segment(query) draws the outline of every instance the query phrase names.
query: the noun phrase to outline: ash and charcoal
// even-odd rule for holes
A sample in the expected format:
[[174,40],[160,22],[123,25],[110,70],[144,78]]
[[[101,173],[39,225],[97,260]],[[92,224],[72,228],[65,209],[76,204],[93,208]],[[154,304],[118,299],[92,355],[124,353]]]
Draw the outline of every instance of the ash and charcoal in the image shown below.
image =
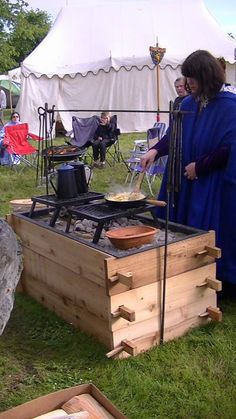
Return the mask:
[[[145,223],[137,219],[123,217],[112,221],[104,226],[98,243],[94,244],[93,240],[97,226],[97,222],[88,219],[76,220],[72,218],[70,228],[69,235],[73,238],[75,238],[88,245],[104,251],[109,254],[119,257],[122,257],[126,255],[144,251],[152,248],[164,246],[165,242],[165,231],[162,227],[155,236],[153,243],[143,245],[137,248],[131,248],[127,250],[121,250],[114,247],[107,237],[105,237],[105,232],[108,230],[122,227],[142,225],[147,225],[147,222]],[[183,240],[191,233],[185,233],[182,231],[176,231],[168,230],[168,244],[176,241]],[[60,213],[60,216],[56,222],[54,228],[56,230],[65,233],[67,222],[66,214]],[[47,215],[38,216],[37,220],[40,224],[47,225],[49,224],[49,220],[52,215],[50,211]],[[150,221],[149,225],[154,225]]]
[[[110,222],[109,226],[105,227],[102,231],[99,241],[97,245],[98,246],[107,252],[117,250],[115,251],[122,255],[127,254],[127,251],[128,250],[119,250],[113,246],[109,239],[105,236],[106,230],[116,229],[122,227],[144,225],[144,223],[136,219],[129,219],[124,217],[117,220]],[[86,239],[90,241],[93,239],[97,225],[97,223],[87,219],[82,220],[78,220],[74,222],[71,233],[76,235],[81,238]],[[158,247],[163,246],[165,242],[165,229],[160,229],[155,236],[153,243],[143,245],[135,249],[141,250],[145,250],[149,248]],[[181,232],[175,232],[168,230],[168,243],[170,243],[177,240],[181,240],[187,236]],[[130,253],[129,249],[128,253]]]

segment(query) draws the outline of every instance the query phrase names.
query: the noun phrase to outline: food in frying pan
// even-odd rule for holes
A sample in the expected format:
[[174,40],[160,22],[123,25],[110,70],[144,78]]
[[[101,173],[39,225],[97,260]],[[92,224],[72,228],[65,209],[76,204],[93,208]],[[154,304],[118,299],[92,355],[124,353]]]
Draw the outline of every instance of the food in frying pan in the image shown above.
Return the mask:
[[118,202],[135,201],[145,199],[145,195],[143,193],[139,192],[123,192],[114,194],[111,193],[105,198],[111,201]]
[[66,155],[66,154],[78,152],[79,148],[76,146],[54,146],[54,147],[47,150],[47,154],[50,155]]

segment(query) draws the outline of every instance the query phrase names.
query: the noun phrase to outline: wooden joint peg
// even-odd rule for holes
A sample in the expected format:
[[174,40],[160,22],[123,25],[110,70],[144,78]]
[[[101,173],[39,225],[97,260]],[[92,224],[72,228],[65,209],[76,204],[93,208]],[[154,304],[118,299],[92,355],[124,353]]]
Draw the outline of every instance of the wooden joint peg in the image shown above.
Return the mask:
[[132,288],[133,284],[133,276],[132,272],[123,273],[119,272],[117,272],[117,274],[109,278],[111,282],[115,282],[117,281],[130,288]]
[[211,246],[205,246],[205,248],[203,250],[196,253],[196,256],[203,256],[207,255],[212,257],[216,259],[220,258],[221,256],[221,249],[217,247]]
[[133,356],[136,356],[138,352],[137,349],[137,347],[133,342],[126,339],[122,341],[120,346],[117,347],[106,354],[106,357],[109,358],[115,357],[117,355],[123,351],[124,351]]
[[131,355],[134,356],[138,355],[137,354],[137,346],[131,341],[126,339],[122,341],[121,344],[123,347],[124,351],[125,351]]
[[119,306],[118,310],[112,313],[112,318],[121,317],[131,322],[135,321],[135,311],[128,308],[123,305],[122,305],[120,306]]
[[116,348],[112,350],[107,353],[106,352],[106,357],[108,358],[112,358],[120,353],[124,350],[124,347],[121,345]]
[[222,321],[222,314],[221,310],[217,307],[208,307],[205,312],[200,314],[199,317],[209,317],[213,320],[218,321]]
[[217,292],[222,290],[222,282],[216,279],[215,278],[207,277],[204,282],[196,286],[197,288],[202,287],[208,287],[215,290]]

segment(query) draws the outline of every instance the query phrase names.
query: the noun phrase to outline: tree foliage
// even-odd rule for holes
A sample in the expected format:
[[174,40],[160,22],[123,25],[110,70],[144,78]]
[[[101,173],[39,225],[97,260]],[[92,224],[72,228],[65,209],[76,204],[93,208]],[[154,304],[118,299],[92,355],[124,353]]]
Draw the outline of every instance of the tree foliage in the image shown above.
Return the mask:
[[45,12],[38,9],[34,10],[32,9],[28,10],[28,3],[23,0],[12,1],[8,0],[0,0],[0,49],[1,53],[0,68],[0,73],[5,73],[12,68],[20,66],[21,62],[32,52],[47,34],[50,28],[51,24],[50,16]]

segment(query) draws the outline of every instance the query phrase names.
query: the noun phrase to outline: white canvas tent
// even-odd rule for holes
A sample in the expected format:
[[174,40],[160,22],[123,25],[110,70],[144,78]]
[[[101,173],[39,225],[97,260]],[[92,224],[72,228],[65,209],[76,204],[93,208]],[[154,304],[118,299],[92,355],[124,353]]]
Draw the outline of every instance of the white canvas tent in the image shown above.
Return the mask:
[[16,82],[20,84],[21,82],[21,67],[18,67],[8,71],[8,75],[9,79]]
[[[161,110],[168,110],[168,102],[176,97],[173,85],[175,78],[181,74],[181,63],[193,50],[206,49],[216,56],[224,56],[228,64],[228,82],[235,82],[234,56],[235,42],[231,37],[225,34],[205,6],[202,0],[87,0],[86,2],[80,1],[78,7],[67,6],[61,9],[49,33],[41,43],[22,63],[22,88],[18,109],[21,114],[21,119],[28,122],[32,131],[37,133],[38,125],[37,108],[47,102],[49,106],[55,105],[56,109],[74,110],[79,109],[100,110],[157,110],[157,72],[149,54],[149,46],[155,46],[158,38],[158,45],[167,49],[160,66],[160,80],[158,84]],[[119,128],[123,131],[144,131],[155,123],[155,114],[128,113],[118,113]],[[74,112],[61,112],[57,117],[61,119],[66,129],[71,130],[71,115],[79,115]],[[80,116],[88,116],[98,112],[80,113]]]

